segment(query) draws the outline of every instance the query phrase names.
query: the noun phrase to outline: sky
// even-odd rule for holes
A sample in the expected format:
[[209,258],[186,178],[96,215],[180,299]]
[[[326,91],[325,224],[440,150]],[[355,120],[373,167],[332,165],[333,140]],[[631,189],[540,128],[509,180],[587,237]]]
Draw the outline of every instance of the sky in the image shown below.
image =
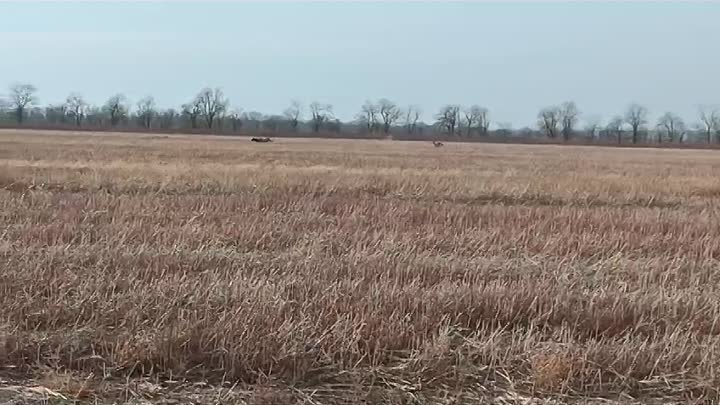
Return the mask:
[[110,96],[121,91],[133,102],[151,93],[161,107],[176,107],[190,100],[202,87],[222,87],[234,108],[271,114],[282,112],[293,99],[333,104],[335,115],[344,120],[352,119],[364,101],[385,97],[401,105],[418,105],[427,123],[446,104],[487,106],[495,123],[511,124],[515,128],[535,125],[539,109],[573,99],[584,117],[608,119],[623,112],[632,101],[646,105],[654,119],[666,111],[678,112],[688,123],[696,122],[699,105],[720,103],[720,2],[548,2],[337,2],[130,2],[0,2],[0,97],[11,83],[32,83],[37,87],[40,104],[61,103],[70,92],[80,92],[90,103],[101,104]]

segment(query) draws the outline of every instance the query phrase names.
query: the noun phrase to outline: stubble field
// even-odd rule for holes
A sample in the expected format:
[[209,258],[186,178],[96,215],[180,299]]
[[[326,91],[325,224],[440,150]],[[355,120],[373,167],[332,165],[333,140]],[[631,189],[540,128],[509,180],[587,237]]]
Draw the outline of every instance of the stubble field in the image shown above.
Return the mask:
[[584,399],[641,402],[719,398],[720,376],[720,151],[707,151],[448,143],[442,148],[415,142],[281,139],[260,145],[243,138],[109,134],[40,133],[0,131],[0,389],[27,396],[40,391],[49,399],[93,401],[158,401],[172,396],[204,403],[410,404],[545,401],[569,402]]

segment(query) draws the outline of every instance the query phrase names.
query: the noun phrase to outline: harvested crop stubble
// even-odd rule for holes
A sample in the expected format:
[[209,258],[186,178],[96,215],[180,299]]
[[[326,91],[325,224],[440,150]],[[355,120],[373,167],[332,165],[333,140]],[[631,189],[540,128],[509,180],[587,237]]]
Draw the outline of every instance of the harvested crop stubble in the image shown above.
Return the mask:
[[526,398],[597,398],[651,400],[719,399],[720,333],[720,205],[720,156],[714,151],[504,145],[447,143],[443,149],[412,142],[283,139],[261,147],[246,140],[212,137],[172,136],[162,139],[132,135],[71,135],[6,131],[0,133],[0,362],[39,380],[51,370],[78,378],[62,395],[82,399],[112,393],[113,378],[204,381],[222,390],[224,380],[237,383],[238,401],[318,403],[362,402],[387,403],[472,401],[480,398],[521,402]]

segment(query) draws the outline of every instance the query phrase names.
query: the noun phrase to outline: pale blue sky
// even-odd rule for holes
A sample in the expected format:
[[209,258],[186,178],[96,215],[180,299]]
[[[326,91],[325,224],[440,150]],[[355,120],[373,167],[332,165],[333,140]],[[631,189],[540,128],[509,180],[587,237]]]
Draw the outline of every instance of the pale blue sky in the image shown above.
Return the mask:
[[444,103],[487,106],[495,122],[511,122],[515,128],[534,124],[539,108],[574,99],[583,113],[608,118],[623,111],[633,100],[646,105],[654,117],[667,110],[678,112],[689,122],[695,122],[698,105],[720,103],[720,3],[622,3],[618,2],[579,3],[394,3],[298,2],[239,3],[70,3],[0,3],[0,95],[13,82],[35,83],[41,103],[60,103],[71,90],[82,93],[90,102],[101,103],[116,91],[126,93],[132,101],[151,93],[162,107],[177,106],[191,98],[202,86],[221,86],[235,107],[279,114],[293,98],[334,104],[336,114],[343,119],[352,118],[364,100],[387,97],[403,105],[420,104],[427,122]]

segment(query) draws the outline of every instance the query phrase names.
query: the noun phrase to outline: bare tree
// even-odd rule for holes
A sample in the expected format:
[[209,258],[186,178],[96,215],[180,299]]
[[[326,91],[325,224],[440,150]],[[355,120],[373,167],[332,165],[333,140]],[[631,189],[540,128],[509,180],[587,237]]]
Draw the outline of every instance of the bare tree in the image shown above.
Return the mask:
[[148,129],[151,128],[153,119],[156,114],[156,106],[154,98],[151,96],[147,96],[137,102],[137,117],[140,123],[143,127]]
[[542,131],[544,131],[547,137],[551,139],[556,139],[558,132],[558,127],[560,123],[562,117],[560,108],[556,107],[549,107],[540,111],[538,115],[538,125]]
[[620,116],[616,116],[611,120],[607,123],[606,130],[609,136],[615,136],[618,144],[622,144],[622,137],[623,133],[622,128],[624,123],[624,119]]
[[576,123],[577,123],[579,112],[575,103],[571,101],[563,103],[560,109],[561,120],[563,140],[568,141],[572,134]]
[[324,124],[328,122],[333,116],[332,110],[332,106],[329,104],[322,104],[318,102],[314,102],[310,104],[310,110],[312,118],[313,132],[318,133]]
[[490,125],[489,112],[487,108],[481,107],[478,124],[478,128],[480,132],[480,134],[484,136],[488,135]]
[[390,133],[390,130],[394,123],[396,123],[402,114],[400,108],[396,104],[389,100],[383,98],[378,101],[378,107],[380,115],[383,121],[383,130],[386,135]]
[[[465,135],[470,137],[475,126],[476,118],[472,111],[472,106],[471,108],[467,108],[463,110],[462,114],[463,114],[465,129]],[[461,134],[462,136],[462,130],[460,130]]]
[[[717,132],[720,128],[720,113],[717,108],[702,106],[699,111],[701,121],[706,138],[706,141],[709,145],[712,141],[713,133]],[[719,137],[716,141],[720,141]]]
[[456,105],[445,105],[436,116],[437,121],[437,125],[450,135],[454,135],[456,130],[457,124],[459,120],[460,106]]
[[598,137],[598,133],[601,126],[601,119],[596,116],[591,116],[586,119],[585,126],[585,131],[592,140],[594,140]]
[[22,125],[24,117],[25,110],[38,100],[34,95],[37,90],[32,84],[13,84],[9,90],[10,92],[9,97],[10,107],[14,110],[17,123]]
[[662,143],[663,134],[671,143],[677,140],[681,143],[686,132],[684,121],[678,116],[670,112],[667,112],[659,118],[657,126],[658,126],[658,143]]
[[174,124],[175,120],[178,115],[177,111],[171,108],[159,114],[158,113],[161,128],[168,129],[172,128]]
[[243,121],[242,120],[242,110],[238,108],[231,110],[227,117],[231,120],[230,121],[232,129],[233,132],[237,132],[242,126]]
[[408,134],[414,134],[417,128],[417,122],[419,121],[421,114],[421,110],[416,106],[410,106],[406,109],[405,116],[405,126]]
[[69,116],[73,118],[76,126],[80,127],[85,116],[87,112],[88,105],[80,94],[76,93],[71,93],[67,98],[65,103],[67,112]]
[[212,88],[205,88],[198,94],[197,98],[199,102],[201,114],[204,116],[208,129],[212,129],[215,119],[226,111],[229,101],[225,98],[221,88],[210,89]]
[[625,121],[631,126],[632,130],[632,143],[636,144],[638,141],[639,128],[647,123],[647,115],[648,113],[645,107],[635,103],[632,103],[628,108],[625,115]]
[[284,110],[284,115],[290,123],[290,127],[293,132],[296,132],[299,124],[299,122],[302,116],[302,104],[296,100],[292,100],[290,107]]
[[379,111],[379,107],[370,101],[366,101],[362,106],[360,111],[357,115],[357,120],[364,125],[369,133],[372,133],[376,131],[379,125],[378,117]]
[[486,108],[474,105],[464,111],[464,115],[467,131],[466,135],[470,136],[473,130],[476,128],[481,135],[487,135],[489,126],[488,114],[488,110]]
[[127,104],[127,100],[124,95],[120,94],[116,94],[108,99],[108,100],[105,104],[104,109],[110,118],[110,123],[112,127],[116,126],[119,122],[127,116],[128,110]]
[[192,129],[196,129],[198,127],[197,123],[197,119],[200,115],[202,111],[201,105],[202,101],[197,96],[192,102],[188,103],[182,105],[182,111],[183,115],[187,116],[190,121],[191,127]]

